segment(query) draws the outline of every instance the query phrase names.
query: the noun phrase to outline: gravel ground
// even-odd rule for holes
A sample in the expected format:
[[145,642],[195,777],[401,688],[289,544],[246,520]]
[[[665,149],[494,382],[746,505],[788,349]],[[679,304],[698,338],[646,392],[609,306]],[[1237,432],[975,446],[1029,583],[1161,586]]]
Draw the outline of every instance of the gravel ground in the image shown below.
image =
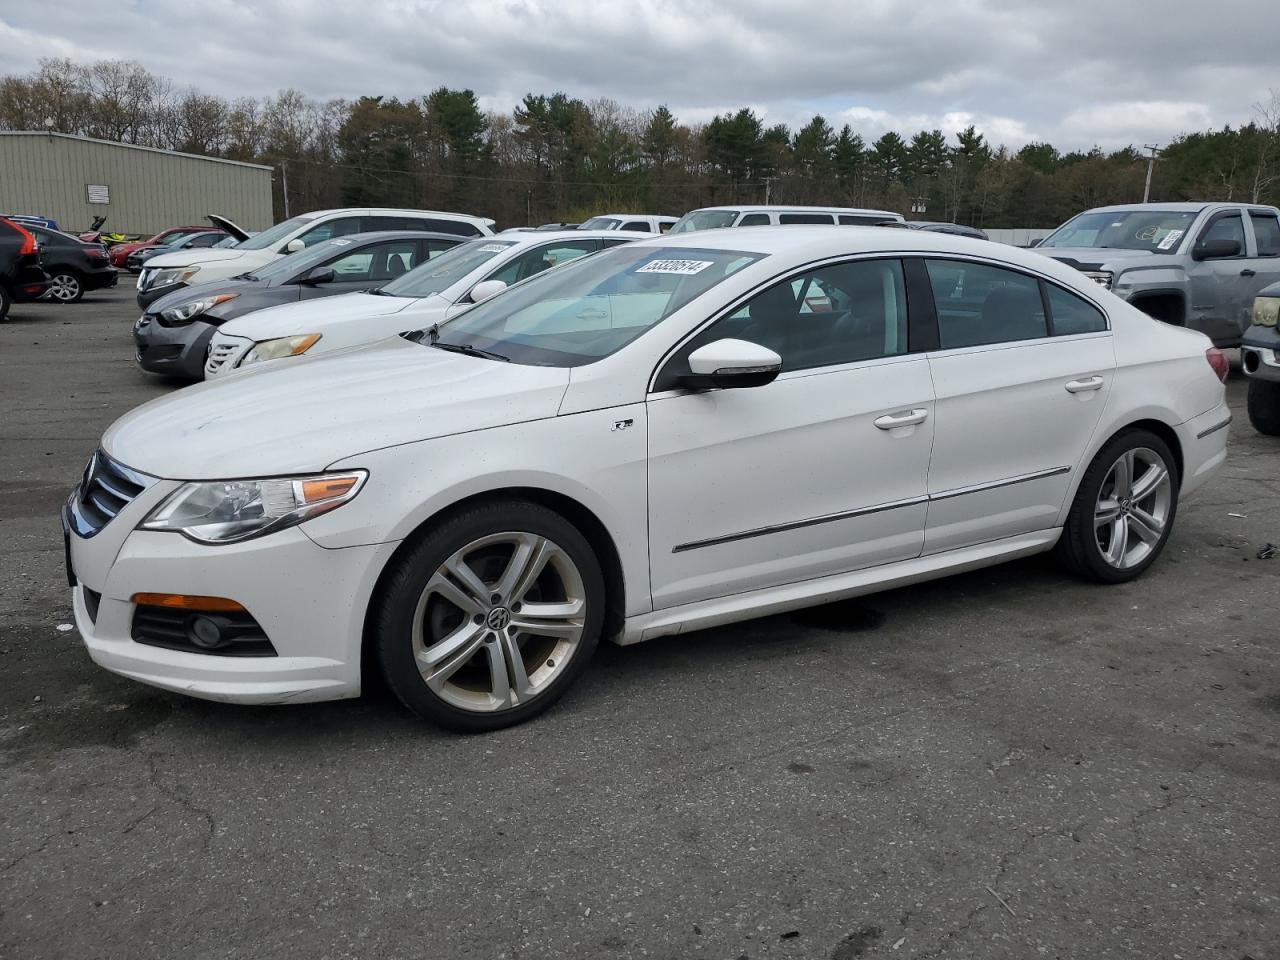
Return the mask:
[[691,957],[1280,958],[1280,640],[1280,560],[1257,560],[1260,544],[1280,541],[1280,442],[1254,433],[1243,414],[1244,383],[1232,377],[1231,457],[1218,478],[1184,503],[1165,557],[1138,583],[1106,589],[1064,579],[1047,560],[1028,561],[821,608],[623,649],[603,648],[583,682],[542,720],[496,734],[462,739],[420,724],[382,695],[328,705],[258,708],[211,704],[149,689],[94,668],[72,629],[56,512],[105,427],[133,405],[174,388],[136,371],[128,326],[137,313],[128,284],[73,306],[17,306],[0,331],[0,909],[0,956],[99,958],[329,957],[532,958]]

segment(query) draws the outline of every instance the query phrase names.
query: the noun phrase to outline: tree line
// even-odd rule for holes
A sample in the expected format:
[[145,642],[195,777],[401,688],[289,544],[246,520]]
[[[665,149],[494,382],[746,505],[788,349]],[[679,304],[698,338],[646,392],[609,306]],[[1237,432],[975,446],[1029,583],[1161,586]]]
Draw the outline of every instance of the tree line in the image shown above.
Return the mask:
[[[0,77],[0,129],[56,131],[275,166],[276,215],[334,206],[372,205],[449,209],[493,217],[502,226],[579,219],[608,210],[678,214],[699,206],[764,202],[853,206],[895,210],[911,218],[952,221],[987,228],[1056,225],[1085,207],[1142,200],[1148,160],[1137,148],[1061,152],[1049,143],[1030,143],[1016,150],[991,142],[972,125],[950,139],[940,130],[922,130],[906,137],[892,130],[869,142],[846,124],[838,130],[819,115],[797,130],[767,123],[746,107],[699,124],[681,124],[666,106],[638,110],[606,98],[587,101],[563,93],[529,94],[509,113],[483,111],[472,90],[441,87],[415,100],[378,96],[319,102],[296,90],[230,100],[177,86],[132,61],[106,60],[88,64],[49,58],[30,74]],[[1239,127],[1186,132],[1164,147],[1155,165],[1150,199],[1280,202],[1280,96],[1273,91],[1268,102],[1254,105],[1254,120]]]

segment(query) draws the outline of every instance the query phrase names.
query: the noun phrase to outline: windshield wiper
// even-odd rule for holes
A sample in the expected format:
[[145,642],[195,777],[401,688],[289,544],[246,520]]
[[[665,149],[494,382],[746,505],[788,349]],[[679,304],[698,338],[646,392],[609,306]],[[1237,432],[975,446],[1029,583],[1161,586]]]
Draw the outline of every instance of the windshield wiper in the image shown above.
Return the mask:
[[[469,344],[457,344],[441,342],[436,339],[432,339],[429,345],[446,351],[481,357],[504,362],[510,362],[510,357],[494,352],[481,349]],[[433,327],[428,329],[428,334],[438,338]]]

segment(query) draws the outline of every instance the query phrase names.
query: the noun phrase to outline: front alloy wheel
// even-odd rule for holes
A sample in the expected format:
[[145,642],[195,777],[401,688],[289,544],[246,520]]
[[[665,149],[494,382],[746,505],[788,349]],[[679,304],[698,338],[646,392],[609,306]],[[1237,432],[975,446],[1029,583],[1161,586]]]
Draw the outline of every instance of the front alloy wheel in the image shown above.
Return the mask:
[[412,549],[390,578],[382,594],[377,629],[378,653],[388,685],[413,711],[457,730],[491,730],[526,720],[549,707],[584,668],[597,641],[603,618],[604,592],[602,575],[590,545],[570,523],[543,506],[531,503],[504,502],[482,505],[448,520]]
[[83,296],[83,286],[79,278],[75,274],[64,272],[52,276],[52,284],[48,292],[49,297],[54,300],[65,303],[71,303],[78,302]]

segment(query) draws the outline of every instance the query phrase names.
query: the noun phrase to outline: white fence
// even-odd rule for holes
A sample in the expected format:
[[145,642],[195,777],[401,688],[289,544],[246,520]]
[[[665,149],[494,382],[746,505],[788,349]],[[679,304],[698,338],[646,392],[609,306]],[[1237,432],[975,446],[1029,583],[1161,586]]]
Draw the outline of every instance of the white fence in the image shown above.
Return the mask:
[[1048,227],[1046,228],[1015,228],[989,229],[985,230],[990,240],[1026,248],[1031,242],[1047,237],[1056,227]]

